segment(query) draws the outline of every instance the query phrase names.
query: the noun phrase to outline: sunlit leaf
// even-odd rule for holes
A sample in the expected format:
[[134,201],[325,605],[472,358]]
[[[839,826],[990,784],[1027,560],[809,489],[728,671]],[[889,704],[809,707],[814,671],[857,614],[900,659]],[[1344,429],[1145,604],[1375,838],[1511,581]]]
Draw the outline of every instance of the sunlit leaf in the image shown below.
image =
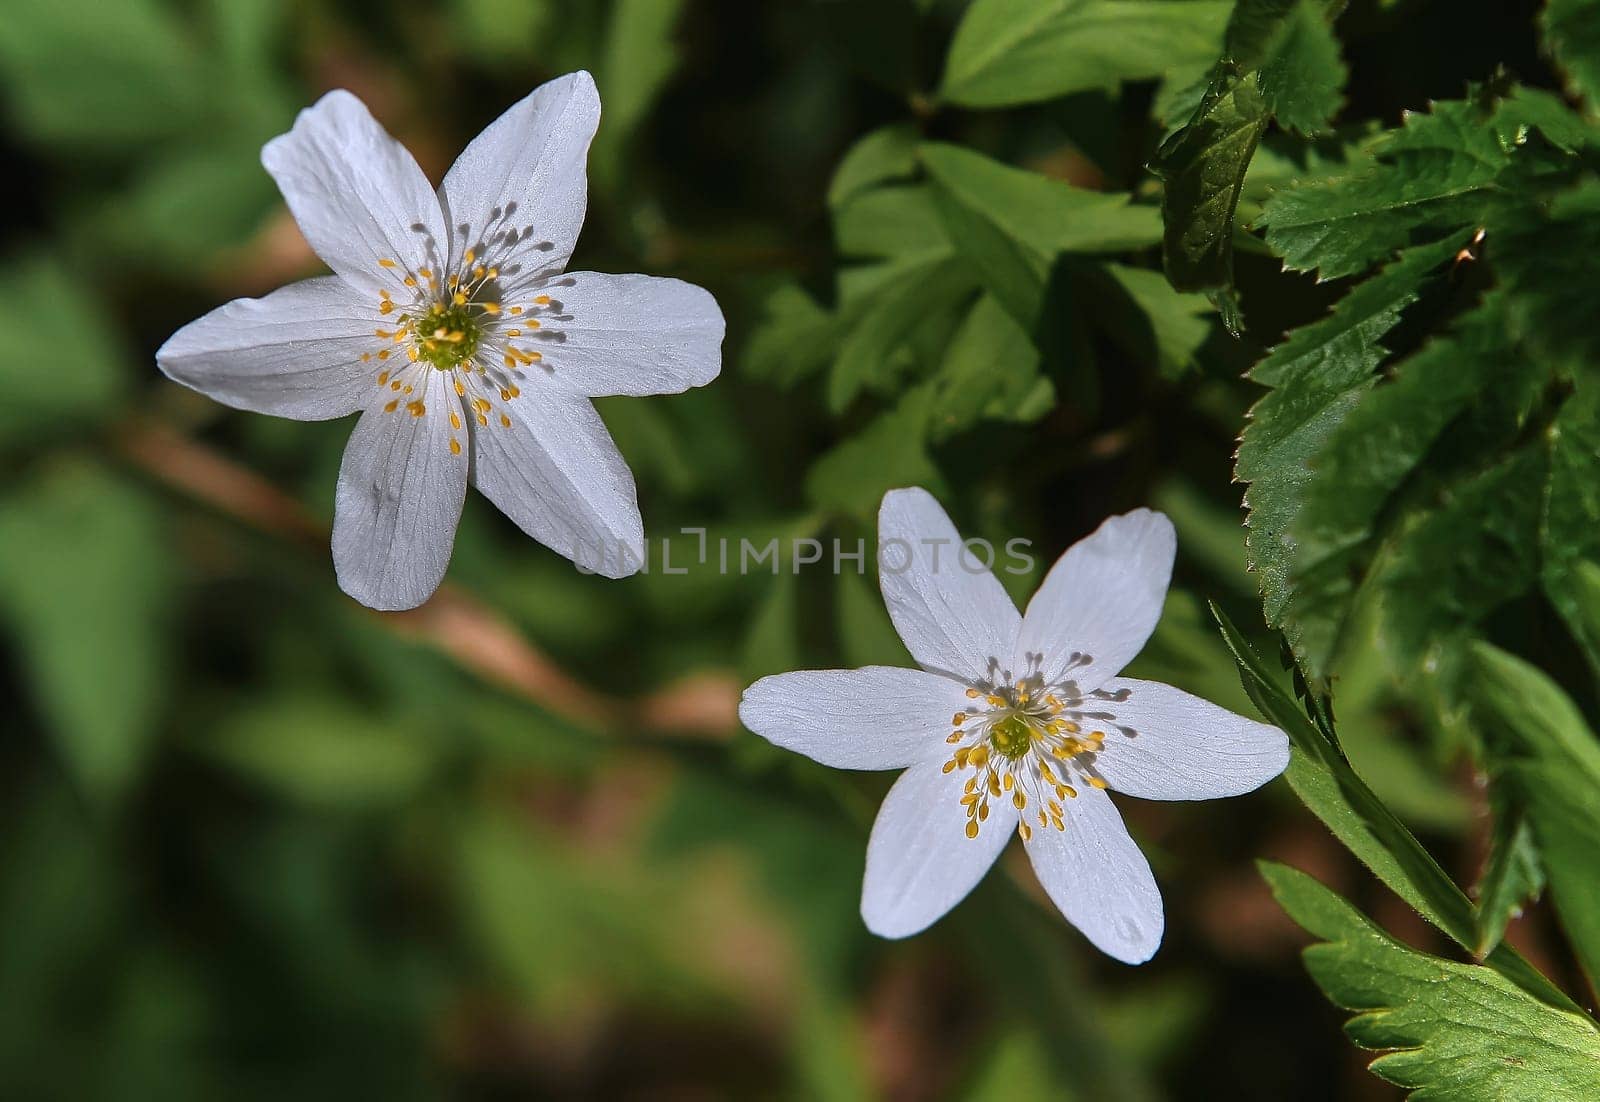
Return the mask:
[[1579,1102],[1600,1092],[1600,1032],[1587,1016],[1538,1001],[1491,969],[1422,954],[1390,938],[1334,893],[1307,875],[1282,865],[1263,862],[1261,869],[1279,902],[1299,924],[1322,941],[1304,951],[1306,966],[1333,1003],[1357,1013],[1344,1028],[1356,1045],[1384,1052],[1368,1065],[1375,1075],[1408,1089],[1417,1102],[1495,1102],[1510,1098],[1536,1098],[1562,1102]]
[[1155,78],[1175,69],[1204,63],[1216,56],[1230,5],[1206,0],[1178,3],[1153,0],[976,0],[967,10],[952,42],[940,91],[946,100],[968,107],[999,107],[1046,99],[1092,88],[1113,88],[1121,81]]

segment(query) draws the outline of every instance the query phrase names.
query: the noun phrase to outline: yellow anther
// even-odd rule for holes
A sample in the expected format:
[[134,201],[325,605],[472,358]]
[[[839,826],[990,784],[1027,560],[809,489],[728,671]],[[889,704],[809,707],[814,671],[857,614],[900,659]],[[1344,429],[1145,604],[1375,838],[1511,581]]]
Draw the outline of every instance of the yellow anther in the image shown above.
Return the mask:
[[946,739],[947,743],[952,744],[960,742],[964,736],[962,732],[956,731],[950,734]]
[[522,330],[514,328],[506,331],[507,337],[514,338],[522,336]]
[[956,760],[953,759],[943,764],[942,771],[944,774],[948,774],[954,771],[959,766]]
[[541,322],[536,319],[525,319],[525,324],[531,329],[537,329],[542,327]]
[[390,300],[386,299],[380,303],[379,308],[380,314],[387,315],[394,309],[394,303]]
[[465,264],[470,265],[474,263],[476,259],[476,253],[474,249],[470,248],[465,251],[463,259]]
[[997,797],[1002,794],[1001,786],[997,776],[991,772],[988,778],[988,787],[990,794]]
[[425,279],[433,279],[433,272],[427,268],[418,268],[418,274]]
[[1013,794],[1012,801],[1016,809],[1021,810],[1025,809],[1027,802],[1026,795],[1022,789],[1017,789]]
[[420,400],[414,400],[407,403],[406,407],[413,417],[422,417],[426,412],[426,408],[424,403]]
[[389,374],[386,370],[381,372],[380,372],[377,378],[377,383],[381,386],[386,384],[389,378]]
[[1014,777],[1011,773],[1007,773],[1004,777],[1003,786],[1006,791],[1011,791],[1014,785]]
[[397,266],[396,261],[390,258],[379,258],[378,263],[382,268],[389,269],[395,268]]
[[453,455],[461,455],[461,446],[458,440],[452,437],[449,444],[450,450]]
[[377,353],[377,357],[380,361],[387,360],[391,354],[392,350],[386,348],[381,350]]
[[373,354],[370,352],[364,352],[360,355],[363,362],[370,362]]
[[997,708],[1006,706],[1006,701],[1001,696],[990,694],[986,699],[991,706]]
[[463,382],[458,378],[454,380],[454,388],[458,396],[465,396],[465,388]]
[[1018,827],[1019,833],[1023,841],[1026,842],[1030,840],[1032,831],[1026,822],[1019,822]]
[[970,688],[966,690],[966,696],[970,699],[975,699],[979,697],[979,693],[976,689]]
[[499,303],[486,301],[478,304],[485,312],[491,315],[499,315],[501,308]]
[[467,301],[465,294],[457,290],[452,297],[452,301],[455,305],[460,306],[466,305]]
[[500,423],[502,427],[509,428],[511,424],[511,420],[507,414],[502,413],[500,416]]
[[953,717],[951,722],[953,726],[961,726],[967,718],[965,712],[956,712]]
[[449,416],[450,422],[452,428],[458,430],[462,427],[462,423],[458,413],[452,409]]
[[411,288],[415,288],[418,284],[416,279],[408,275],[404,280],[404,285]]
[[533,301],[539,305],[549,305],[552,300],[550,295],[543,294],[536,297]]
[[1107,782],[1099,777],[1091,776],[1086,778],[1091,787],[1104,791],[1107,787]]
[[476,416],[477,423],[481,426],[488,426],[487,416],[482,413],[478,413]]
[[966,835],[969,839],[974,839],[978,836],[979,830],[979,824],[975,821],[969,821],[966,825],[965,831]]
[[392,400],[383,407],[385,412],[394,412],[399,404],[398,400]]
[[1062,788],[1067,798],[1076,799],[1078,794],[1075,788],[1069,785],[1063,785]]
[[401,389],[402,384],[400,380],[396,379],[389,384],[392,390],[397,391]]
[[524,308],[521,306],[512,306],[509,312],[513,315],[520,315],[524,312]]
[[989,806],[987,802],[983,802],[978,805],[978,817],[979,821],[986,821],[989,814]]

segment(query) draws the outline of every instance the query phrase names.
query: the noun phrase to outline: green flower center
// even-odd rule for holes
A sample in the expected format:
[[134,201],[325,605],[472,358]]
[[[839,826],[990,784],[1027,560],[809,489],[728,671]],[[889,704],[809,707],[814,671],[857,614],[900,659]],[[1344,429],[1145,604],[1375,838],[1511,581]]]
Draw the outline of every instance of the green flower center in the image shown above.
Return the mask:
[[994,724],[990,729],[989,738],[995,751],[1010,761],[1020,760],[1029,752],[1033,739],[1033,730],[1026,720],[1017,715],[1012,715]]
[[436,303],[421,317],[401,319],[410,329],[412,342],[420,358],[440,370],[450,370],[470,360],[477,351],[483,331],[473,306],[449,303]]

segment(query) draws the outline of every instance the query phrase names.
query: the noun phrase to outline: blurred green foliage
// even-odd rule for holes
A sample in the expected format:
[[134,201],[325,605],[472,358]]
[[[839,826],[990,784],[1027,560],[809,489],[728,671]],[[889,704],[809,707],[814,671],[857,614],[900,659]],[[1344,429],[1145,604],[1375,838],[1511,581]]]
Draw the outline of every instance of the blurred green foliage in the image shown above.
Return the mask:
[[[1557,1095],[1597,1046],[1568,1000],[1594,962],[1593,761],[1600,623],[1594,382],[1596,18],[1586,3],[1472,0],[830,0],[457,0],[421,6],[354,0],[13,0],[0,24],[0,142],[19,196],[0,243],[0,381],[0,642],[8,707],[0,824],[0,1094],[9,1097],[709,1097],[1053,1099],[1375,1097],[1294,953],[1304,940],[1253,871],[1259,855],[1293,860],[1419,944],[1408,949],[1302,876],[1268,873],[1286,910],[1320,939],[1310,968],[1366,1046],[1418,1048],[1374,1070],[1443,1098],[1439,1065],[1525,1044],[1523,1073],[1485,1066],[1474,1085]],[[579,266],[680,276],[713,289],[730,320],[723,378],[680,397],[600,403],[637,477],[648,530],[687,571],[609,581],[578,575],[477,500],[467,506],[444,601],[414,616],[380,618],[341,596],[321,541],[346,428],[230,413],[159,379],[152,352],[171,331],[214,306],[319,271],[259,164],[259,147],[327,87],[354,89],[436,179],[466,140],[540,81],[581,66],[595,72],[604,105]],[[870,576],[793,564],[721,573],[715,541],[865,540],[884,489],[928,486],[970,536],[1032,540],[1034,572],[1000,577],[1022,599],[1054,556],[1112,512],[1154,503],[1179,525],[1179,572],[1160,629],[1132,670],[1283,725],[1298,747],[1287,785],[1226,804],[1123,804],[1168,896],[1168,944],[1138,972],[1099,958],[1050,910],[1020,866],[995,875],[933,932],[905,944],[871,940],[856,915],[864,838],[886,778],[833,774],[735,730],[731,706],[743,681],[785,668],[906,662]],[[1490,1035],[1461,1006],[1481,997],[1500,1009]]]

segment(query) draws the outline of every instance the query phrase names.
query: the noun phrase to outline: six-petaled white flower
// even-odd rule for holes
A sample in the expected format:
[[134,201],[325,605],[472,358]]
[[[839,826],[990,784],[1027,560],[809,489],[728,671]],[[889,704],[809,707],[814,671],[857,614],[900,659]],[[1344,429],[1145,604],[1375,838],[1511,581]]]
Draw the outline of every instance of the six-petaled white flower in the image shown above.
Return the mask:
[[543,85],[496,120],[465,149],[435,192],[414,160],[349,92],[333,91],[300,115],[291,131],[267,143],[261,154],[308,242],[335,274],[290,285],[260,299],[236,299],[180,330],[157,353],[166,375],[232,407],[303,420],[327,419],[361,411],[339,471],[332,544],[339,583],[356,600],[383,610],[414,607],[435,591],[446,569],[469,480],[528,534],[560,553],[611,577],[633,572],[642,560],[643,532],[632,475],[589,399],[597,396],[675,393],[716,378],[725,323],[714,299],[701,288],[673,279],[564,271],[587,209],[586,156],[601,113],[593,79],[580,71]]
[[1016,830],[1043,888],[1065,917],[1105,953],[1131,964],[1149,960],[1163,935],[1163,903],[1150,869],[1105,790],[1149,799],[1189,800],[1241,795],[1280,774],[1289,759],[1285,733],[1163,684],[1115,676],[1143,647],[1159,619],[1175,556],[1175,534],[1165,515],[1143,509],[1111,519],[1060,557],[1021,616],[995,577],[969,554],[942,507],[925,491],[907,488],[886,494],[879,515],[881,587],[891,618],[921,670],[888,667],[796,672],[764,678],[747,689],[739,711],[745,725],[772,742],[841,769],[905,769],[884,800],[869,839],[861,909],[867,927],[886,938],[914,935],[941,917],[978,883]]

